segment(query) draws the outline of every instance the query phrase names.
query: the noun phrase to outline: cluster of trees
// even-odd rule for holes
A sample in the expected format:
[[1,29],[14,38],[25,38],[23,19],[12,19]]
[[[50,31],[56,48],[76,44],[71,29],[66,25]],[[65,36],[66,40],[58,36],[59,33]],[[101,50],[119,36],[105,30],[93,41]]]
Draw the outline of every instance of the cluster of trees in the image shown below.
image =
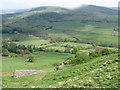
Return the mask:
[[[106,55],[118,53],[118,51],[116,50],[106,48],[104,49],[97,49],[93,52],[92,52],[88,55],[85,53],[76,52],[75,56],[71,56],[66,59],[63,63],[58,63],[58,62],[53,64],[53,65],[58,71],[59,68],[58,67],[63,64],[66,65],[67,64],[71,64],[75,65],[84,63],[88,62],[94,58]],[[119,56],[120,56],[120,55],[119,54]]]
[[88,55],[93,58],[96,57],[107,55],[115,53],[117,53],[117,51],[112,49],[108,49],[107,48],[103,49],[97,49],[93,52]]
[[73,47],[72,51],[71,48],[67,47],[64,52],[67,53],[75,54],[81,49],[78,47]]
[[55,39],[52,38],[50,42],[50,43],[63,42],[73,42],[71,40],[59,38],[53,38]]
[[79,47],[73,47],[73,49],[69,47],[66,47],[65,50],[57,50],[50,48],[52,49],[45,49],[45,47],[43,51],[48,52],[55,52],[64,53],[68,53],[75,54],[80,50]]
[[93,19],[88,19],[84,20],[86,19],[82,20],[81,19],[81,23],[83,23],[94,22],[107,23],[111,23],[115,21],[106,20],[108,19],[95,20],[92,18]]
[[53,39],[51,39],[50,43],[63,42],[68,42],[81,43],[90,44],[104,47],[118,47],[118,45],[114,43],[109,44],[111,43],[98,43],[92,42],[82,41],[75,37],[73,38],[76,40],[63,39],[59,38]]
[[23,54],[27,54],[38,51],[42,51],[43,49],[42,48],[38,48],[33,45],[26,45],[28,46],[22,45],[18,45],[14,43],[10,42],[3,41],[2,46],[2,55],[5,56],[17,57],[18,54],[25,55]]
[[51,49],[47,49],[44,47],[38,47],[40,48],[33,46],[35,45],[26,45],[28,46],[22,45],[18,45],[15,43],[4,41],[3,40],[2,47],[2,56],[5,56],[16,57],[20,54],[22,56],[25,54],[27,54],[39,51],[49,52],[53,52],[66,53],[70,53],[75,54],[81,49],[78,47],[72,47],[71,49],[71,47],[67,45],[66,47],[65,45],[65,50],[59,50]]
[[88,55],[84,53],[76,53],[76,54],[73,58],[72,56],[67,58],[66,60],[70,63],[67,64],[76,64],[74,65],[79,64],[86,63],[87,62],[94,58],[102,56],[111,54],[116,53],[118,52],[115,50],[104,48],[106,49],[100,50],[102,49],[97,49],[93,52]]

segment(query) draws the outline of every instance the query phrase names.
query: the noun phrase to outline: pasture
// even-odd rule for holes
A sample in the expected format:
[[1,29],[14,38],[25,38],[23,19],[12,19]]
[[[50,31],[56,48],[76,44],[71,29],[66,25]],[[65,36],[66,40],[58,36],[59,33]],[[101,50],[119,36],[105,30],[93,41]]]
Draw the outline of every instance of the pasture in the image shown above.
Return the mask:
[[[72,55],[73,54],[63,53],[61,55],[61,53],[45,52],[37,52],[37,54],[34,53],[30,55],[26,55],[22,57],[17,57],[11,58],[7,57],[3,57],[2,68],[3,68],[2,72],[13,72],[15,70],[25,70],[27,69],[30,70],[28,69],[33,70],[50,70],[55,68],[52,64],[59,62],[57,63],[59,63],[64,61],[67,57]],[[26,58],[29,56],[34,56],[35,60],[33,63],[27,62],[28,59]]]
[[28,76],[21,77],[17,79],[13,79],[13,78],[7,75],[5,76],[3,76],[3,87],[7,88],[9,87],[13,88],[17,87],[22,88],[64,88],[94,88],[118,88],[118,59],[116,54],[111,54],[113,55],[103,56],[99,57],[88,62],[80,65],[71,65],[65,66],[62,70],[55,72],[42,73]]
[[[55,7],[49,6],[34,8],[32,10],[24,12],[12,14],[7,14],[3,15],[3,29],[0,29],[0,31],[2,30],[3,49],[2,58],[3,87],[6,88],[118,88],[118,62],[119,62],[117,53],[118,41],[118,24],[117,26],[118,21],[117,10],[110,9],[106,7],[102,7],[91,5],[85,5],[85,6],[73,9],[69,9],[60,7]],[[15,79],[11,76],[13,71],[18,70],[52,70],[56,67],[55,64],[63,63],[65,60],[69,62],[63,68],[57,71],[53,72],[49,72],[43,73],[27,76],[25,76]],[[28,56],[34,58],[33,62],[28,62]],[[102,50],[104,48],[115,49],[111,50],[106,49]]]

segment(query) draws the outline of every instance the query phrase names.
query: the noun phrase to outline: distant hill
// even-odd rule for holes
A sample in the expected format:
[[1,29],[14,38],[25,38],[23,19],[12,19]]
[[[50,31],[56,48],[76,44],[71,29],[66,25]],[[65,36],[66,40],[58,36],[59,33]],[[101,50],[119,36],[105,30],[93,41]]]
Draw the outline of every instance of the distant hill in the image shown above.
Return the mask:
[[40,7],[32,8],[31,11],[37,11],[38,9],[38,11],[42,10],[46,12],[64,12],[68,11],[68,9],[60,7],[54,6],[42,6],[44,7]]
[[0,11],[0,14],[7,14],[16,13],[28,11],[31,9],[4,9]]
[[119,7],[109,7],[112,9],[118,10]]
[[[30,33],[35,35],[36,36],[40,37],[45,35],[45,37],[48,37],[53,39],[60,38],[69,40],[73,41],[77,38],[81,42],[91,42],[102,43],[102,44],[106,43],[109,45],[117,44],[117,21],[118,21],[117,16],[117,10],[111,9],[112,8],[101,7],[93,5],[83,5],[83,6],[76,8],[72,9],[68,9],[60,7],[54,7],[50,6],[40,7],[34,8],[28,11],[23,12],[19,13],[11,14],[4,14],[3,17],[3,31],[2,29],[3,34],[9,33],[7,34],[13,34],[16,32],[26,34]],[[106,39],[106,40],[104,39],[105,37]],[[113,36],[114,34],[114,38]]]
[[84,5],[81,7],[79,7],[75,9],[73,9],[73,13],[75,10],[76,12],[80,11],[81,13],[81,11],[88,12],[93,12],[91,13],[95,12],[99,12],[107,14],[117,14],[116,10],[111,10],[111,8],[104,7],[92,5]]

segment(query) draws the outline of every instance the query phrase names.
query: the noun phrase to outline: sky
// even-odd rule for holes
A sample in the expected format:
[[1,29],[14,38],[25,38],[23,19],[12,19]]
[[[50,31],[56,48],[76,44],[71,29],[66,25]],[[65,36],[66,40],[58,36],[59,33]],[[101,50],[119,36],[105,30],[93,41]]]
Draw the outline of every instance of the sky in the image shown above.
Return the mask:
[[35,7],[46,6],[59,6],[67,8],[72,8],[77,7],[83,4],[90,4],[100,6],[113,7],[117,7],[118,5],[119,0],[1,0],[0,3],[0,8],[5,9],[26,9]]

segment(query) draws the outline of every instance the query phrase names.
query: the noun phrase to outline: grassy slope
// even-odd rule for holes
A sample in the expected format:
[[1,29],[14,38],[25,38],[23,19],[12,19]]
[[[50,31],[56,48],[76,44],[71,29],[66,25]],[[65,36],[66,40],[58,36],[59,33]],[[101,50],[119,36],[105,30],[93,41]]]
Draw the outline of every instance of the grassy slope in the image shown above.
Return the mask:
[[118,86],[118,59],[116,54],[113,54],[111,55],[99,57],[90,61],[90,62],[84,64],[73,66],[67,66],[62,69],[62,70],[55,72],[49,73],[45,73],[28,76],[22,77],[15,80],[8,76],[4,76],[3,79],[3,86],[5,87],[9,87],[30,88],[51,88],[49,87],[56,88],[90,88],[109,88],[117,88]]
[[[76,37],[80,39],[80,41],[85,42],[94,42],[100,44],[105,44],[109,45],[113,44],[113,46],[117,46],[118,38],[117,36],[110,36],[113,35],[118,35],[116,30],[116,32],[113,31],[114,28],[117,28],[117,17],[116,10],[92,6],[87,6],[85,7],[84,7],[72,10],[67,10],[62,8],[54,7],[49,7],[37,8],[27,12],[10,15],[3,16],[3,24],[7,24],[4,26],[3,25],[3,30],[17,28],[24,31],[25,33],[28,32],[34,33],[40,35],[46,35],[46,33],[49,37],[56,38],[61,38],[66,39],[64,38],[71,40],[76,40],[72,37]],[[48,27],[46,26],[51,26],[54,28],[51,30],[44,30],[44,28],[43,26]],[[95,21],[109,21],[107,22],[93,22]],[[86,23],[81,21],[85,21],[86,19]],[[10,28],[5,26],[10,26]],[[53,22],[50,22],[51,21]],[[3,36],[4,38],[4,35]]]

